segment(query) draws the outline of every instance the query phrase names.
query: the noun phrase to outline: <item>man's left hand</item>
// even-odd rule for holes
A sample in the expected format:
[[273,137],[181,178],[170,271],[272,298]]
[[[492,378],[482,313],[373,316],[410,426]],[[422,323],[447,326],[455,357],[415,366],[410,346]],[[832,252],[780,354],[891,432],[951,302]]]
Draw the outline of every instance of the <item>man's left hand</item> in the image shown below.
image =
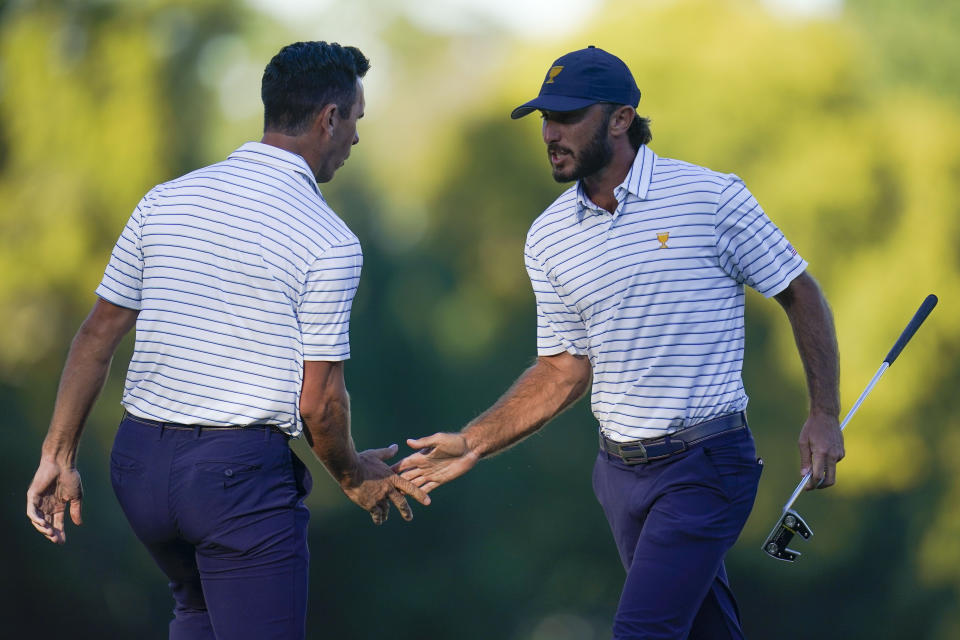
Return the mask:
[[381,525],[387,518],[391,501],[405,521],[413,520],[413,514],[404,496],[411,496],[423,505],[429,505],[431,501],[427,493],[408,480],[399,476],[384,462],[396,454],[398,449],[396,444],[386,448],[365,450],[357,454],[359,465],[353,474],[341,480],[341,488],[347,497],[370,514],[374,524]]
[[824,488],[834,485],[836,481],[836,463],[845,456],[842,432],[840,430],[837,417],[824,414],[810,414],[801,431],[798,443],[801,461],[801,469],[800,473],[803,478],[809,472],[811,477],[804,490]]

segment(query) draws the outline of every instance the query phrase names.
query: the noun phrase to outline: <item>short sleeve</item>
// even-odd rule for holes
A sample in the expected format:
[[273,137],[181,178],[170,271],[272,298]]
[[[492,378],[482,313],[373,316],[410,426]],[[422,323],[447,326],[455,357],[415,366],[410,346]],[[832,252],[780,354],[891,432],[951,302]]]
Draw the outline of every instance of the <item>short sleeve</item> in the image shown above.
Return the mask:
[[807,265],[773,222],[767,216],[754,197],[738,177],[731,175],[727,184],[720,194],[715,215],[715,230],[720,266],[733,279],[753,288],[766,297],[771,297],[785,289],[789,283],[806,269]]
[[574,355],[586,355],[588,342],[585,329],[579,315],[571,311],[561,299],[553,285],[546,276],[540,263],[531,253],[528,246],[525,252],[525,264],[536,299],[537,319],[537,351],[540,356],[554,355],[566,351]]
[[298,313],[302,336],[304,359],[309,360],[321,360],[334,361],[345,360],[350,357],[349,334],[350,313],[359,282],[362,266],[362,251],[358,242],[330,247],[311,265],[306,275]]
[[145,215],[154,197],[154,191],[143,198],[129,218],[114,247],[103,277],[95,292],[102,299],[121,307],[137,310],[141,310],[141,300],[144,262],[142,240],[142,228]]

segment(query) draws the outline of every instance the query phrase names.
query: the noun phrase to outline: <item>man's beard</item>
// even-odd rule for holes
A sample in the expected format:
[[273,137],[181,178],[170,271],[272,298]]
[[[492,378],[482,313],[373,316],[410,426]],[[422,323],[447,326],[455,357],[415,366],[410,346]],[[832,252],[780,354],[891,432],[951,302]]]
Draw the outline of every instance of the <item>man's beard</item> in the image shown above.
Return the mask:
[[568,153],[574,160],[574,166],[566,173],[562,173],[554,166],[552,174],[556,182],[563,183],[578,180],[588,177],[598,172],[608,165],[613,155],[612,147],[606,134],[608,122],[604,122],[598,126],[591,140],[576,157],[572,153],[569,149],[555,145],[548,145],[548,155],[558,150]]

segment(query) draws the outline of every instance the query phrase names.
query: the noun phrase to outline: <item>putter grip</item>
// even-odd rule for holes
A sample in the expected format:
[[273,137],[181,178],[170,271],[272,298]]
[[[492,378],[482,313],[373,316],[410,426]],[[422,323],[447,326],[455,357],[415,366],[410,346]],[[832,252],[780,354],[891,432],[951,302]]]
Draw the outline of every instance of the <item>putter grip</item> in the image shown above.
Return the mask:
[[926,319],[938,302],[938,298],[934,294],[930,294],[925,299],[884,360],[890,367],[921,325]]

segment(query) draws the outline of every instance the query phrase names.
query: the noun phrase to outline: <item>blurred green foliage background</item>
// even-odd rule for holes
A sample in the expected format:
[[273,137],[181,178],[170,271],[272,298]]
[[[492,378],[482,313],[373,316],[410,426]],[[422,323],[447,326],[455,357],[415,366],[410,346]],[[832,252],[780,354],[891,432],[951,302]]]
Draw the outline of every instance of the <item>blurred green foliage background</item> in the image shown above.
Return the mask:
[[[835,309],[846,411],[924,296],[935,291],[942,303],[852,422],[836,489],[802,497],[797,505],[817,533],[796,566],[771,561],[758,548],[799,477],[795,438],[806,414],[803,376],[786,321],[776,303],[748,294],[746,380],[753,429],[767,466],[753,515],[727,562],[750,638],[958,638],[960,632],[960,436],[955,410],[960,374],[960,251],[960,4],[935,0],[848,0],[811,15],[786,12],[783,1],[677,0],[558,3],[547,29],[538,17],[512,28],[460,2],[460,23],[431,20],[431,2],[372,0],[318,2],[306,18],[229,0],[9,0],[0,4],[0,436],[3,570],[0,574],[0,627],[3,637],[164,638],[172,604],[161,575],[129,530],[110,489],[106,458],[120,414],[119,399],[132,341],[125,342],[85,435],[79,464],[86,483],[85,526],[71,529],[66,547],[54,547],[34,532],[24,517],[24,503],[70,338],[89,307],[113,243],[140,196],[155,184],[219,159],[260,133],[259,76],[270,57],[288,41],[319,38],[360,46],[372,59],[360,145],[324,194],[365,243],[365,267],[352,322],[353,358],[347,367],[358,447],[373,447],[462,425],[491,403],[534,357],[534,308],[520,253],[527,226],[562,188],[551,180],[535,117],[512,123],[508,110],[533,95],[553,58],[594,43],[621,56],[631,67],[644,94],[639,112],[652,118],[655,152],[740,175],[811,266]],[[596,444],[594,423],[585,400],[528,441],[439,491],[410,525],[394,519],[375,529],[313,462],[310,638],[355,638],[587,640],[606,638],[624,575],[589,480]]]

